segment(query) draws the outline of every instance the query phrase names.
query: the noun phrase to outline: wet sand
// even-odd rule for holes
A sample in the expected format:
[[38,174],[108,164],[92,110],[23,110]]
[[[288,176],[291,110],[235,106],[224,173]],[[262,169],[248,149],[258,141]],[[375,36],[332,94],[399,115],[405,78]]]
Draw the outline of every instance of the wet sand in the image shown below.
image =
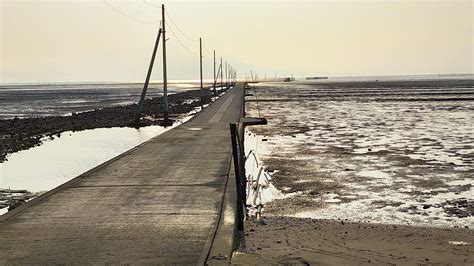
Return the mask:
[[[261,116],[268,119],[268,125],[249,129],[259,139],[258,156],[266,169],[273,173],[272,182],[286,196],[264,205],[265,226],[251,220],[246,222],[244,247],[233,255],[233,264],[326,264],[330,265],[377,264],[433,264],[474,265],[474,231],[471,225],[474,209],[472,194],[472,142],[468,128],[474,123],[472,104],[474,100],[474,80],[429,80],[423,81],[347,82],[327,82],[315,85],[306,82],[267,84],[248,91],[255,96],[247,97],[246,112],[248,116]],[[399,131],[403,138],[389,139]],[[436,156],[445,151],[450,156]],[[315,219],[304,218],[303,214]]]
[[[85,112],[77,113],[67,116],[42,117],[18,119],[0,119],[0,163],[6,160],[8,155],[15,152],[28,149],[35,146],[41,145],[44,137],[51,136],[60,137],[61,132],[70,131],[78,131],[87,129],[119,127],[133,127],[137,126],[133,122],[135,113],[137,108],[136,104],[108,107]],[[200,100],[200,90],[191,90],[180,93],[169,95],[169,111],[172,117],[169,118],[176,118],[191,111],[195,108],[201,105]],[[145,108],[140,126],[159,125],[163,116],[162,111],[162,98],[158,97],[145,100]],[[212,95],[210,89],[205,89],[204,104],[210,103]]]
[[[247,221],[245,225],[245,247],[235,253],[232,260],[233,264],[263,264],[322,265],[388,264],[415,265],[440,264],[445,265],[474,265],[474,231],[464,228],[437,228],[396,225],[387,225],[364,223],[351,223],[341,220],[324,220],[269,216],[265,218],[266,225],[262,225],[253,220]],[[471,243],[463,246],[463,242]]]

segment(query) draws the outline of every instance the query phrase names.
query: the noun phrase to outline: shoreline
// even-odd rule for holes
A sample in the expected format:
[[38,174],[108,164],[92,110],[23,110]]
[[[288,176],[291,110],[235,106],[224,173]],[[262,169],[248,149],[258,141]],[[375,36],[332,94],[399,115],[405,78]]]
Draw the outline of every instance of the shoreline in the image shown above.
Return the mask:
[[[19,151],[28,149],[42,144],[45,137],[53,138],[60,137],[62,132],[71,131],[79,131],[88,129],[120,127],[137,127],[133,122],[137,104],[127,104],[129,105],[114,106],[95,109],[95,110],[76,113],[66,116],[53,116],[29,118],[0,119],[0,164],[8,159],[8,155]],[[195,90],[190,90],[169,95],[169,106],[170,118],[174,119],[193,110],[201,105],[199,100],[194,100],[200,98],[200,89]],[[162,97],[147,99],[146,98],[140,126],[160,125],[160,117],[162,120]],[[205,89],[204,105],[212,101],[212,93],[210,89]]]

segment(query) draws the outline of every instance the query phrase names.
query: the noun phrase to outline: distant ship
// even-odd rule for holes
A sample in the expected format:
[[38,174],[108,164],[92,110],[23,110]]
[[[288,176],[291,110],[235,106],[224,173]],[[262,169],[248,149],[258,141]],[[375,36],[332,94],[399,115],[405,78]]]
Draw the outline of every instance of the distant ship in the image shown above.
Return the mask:
[[306,77],[306,80],[312,80],[323,79],[327,79],[329,78],[324,76],[316,77],[318,76],[314,77]]

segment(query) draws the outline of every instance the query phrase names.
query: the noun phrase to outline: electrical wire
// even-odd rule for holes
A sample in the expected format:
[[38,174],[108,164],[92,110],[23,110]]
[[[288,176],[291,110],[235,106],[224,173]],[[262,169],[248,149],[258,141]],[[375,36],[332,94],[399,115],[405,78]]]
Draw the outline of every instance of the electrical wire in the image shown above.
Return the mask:
[[[199,42],[199,40],[195,39],[194,39],[190,37],[186,34],[184,33],[171,16],[165,8],[165,13],[166,15],[170,20],[174,26],[177,31],[178,32],[187,39],[194,42]],[[145,0],[143,0],[144,3],[151,6],[161,9],[161,6],[158,6],[149,1]]]
[[[168,24],[173,34],[178,40],[183,47],[185,49],[189,52],[193,54],[197,52],[193,52],[186,46],[184,41],[178,37],[178,33],[188,40],[194,42],[199,42],[199,40],[190,37],[180,28],[176,22],[171,16],[165,8],[165,13],[171,22],[171,24]],[[206,55],[202,56],[207,58],[210,62],[213,54],[208,50],[204,44],[203,43],[204,53]],[[143,0],[144,3],[154,7],[162,9],[161,8],[161,6],[158,6],[147,0]],[[174,32],[171,28],[172,28],[176,29],[175,30]]]
[[176,39],[177,39],[178,43],[187,51],[191,54],[194,55],[197,53],[192,51],[180,40],[180,39],[175,33],[172,29],[172,27],[168,27],[168,28]]
[[[167,18],[172,22],[167,25],[169,27],[167,27],[171,32],[181,46],[188,52],[193,55],[196,55],[197,53],[194,49],[190,49],[186,44],[179,36],[180,35],[187,39],[188,40],[194,42],[199,42],[199,40],[198,39],[194,39],[190,37],[179,27],[175,21],[171,16],[165,8],[165,13],[167,17]],[[211,52],[207,49],[205,45],[204,44],[202,45],[204,52],[203,57],[206,61],[211,62],[212,62],[212,56]],[[143,3],[161,9],[161,6],[156,5],[151,2],[147,0],[143,0]]]
[[103,3],[107,6],[113,10],[117,13],[122,15],[130,19],[140,23],[143,24],[156,24],[160,22],[160,20],[155,21],[151,21],[145,20],[138,18],[132,16],[126,13],[119,9],[120,8],[115,7],[106,0],[103,0]]
[[148,0],[143,0],[144,3],[151,6],[156,7],[160,9],[161,9],[161,6],[156,5],[151,2],[147,1]]
[[214,57],[213,56],[209,50],[207,49],[205,44],[201,45],[203,46],[205,54],[210,58]]
[[166,9],[165,11],[166,15],[174,25],[179,32],[187,39],[194,42],[199,42],[199,40],[198,39],[194,39],[185,34],[176,23],[172,17],[171,17],[167,11]]

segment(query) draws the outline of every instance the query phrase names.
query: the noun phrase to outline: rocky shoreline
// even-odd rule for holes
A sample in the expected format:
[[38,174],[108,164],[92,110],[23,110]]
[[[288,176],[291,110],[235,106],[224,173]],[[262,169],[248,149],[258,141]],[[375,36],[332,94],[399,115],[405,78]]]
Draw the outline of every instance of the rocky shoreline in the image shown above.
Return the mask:
[[8,212],[9,211],[34,198],[42,194],[44,192],[38,192],[34,193],[26,190],[18,190],[4,189],[0,189],[0,210],[6,208],[8,208]]
[[[63,116],[26,118],[0,119],[0,163],[7,160],[8,155],[19,151],[28,149],[39,145],[43,142],[45,137],[60,137],[62,132],[69,131],[76,131],[99,128],[124,127],[138,127],[134,122],[134,118],[137,107],[136,103],[127,105],[109,107]],[[197,89],[169,95],[169,110],[172,119],[188,113],[201,105],[200,100],[201,92]],[[163,117],[162,108],[162,97],[159,97],[145,100],[144,110],[140,126],[160,125],[160,121]],[[210,89],[204,89],[204,104],[209,104],[212,100],[212,93]]]

